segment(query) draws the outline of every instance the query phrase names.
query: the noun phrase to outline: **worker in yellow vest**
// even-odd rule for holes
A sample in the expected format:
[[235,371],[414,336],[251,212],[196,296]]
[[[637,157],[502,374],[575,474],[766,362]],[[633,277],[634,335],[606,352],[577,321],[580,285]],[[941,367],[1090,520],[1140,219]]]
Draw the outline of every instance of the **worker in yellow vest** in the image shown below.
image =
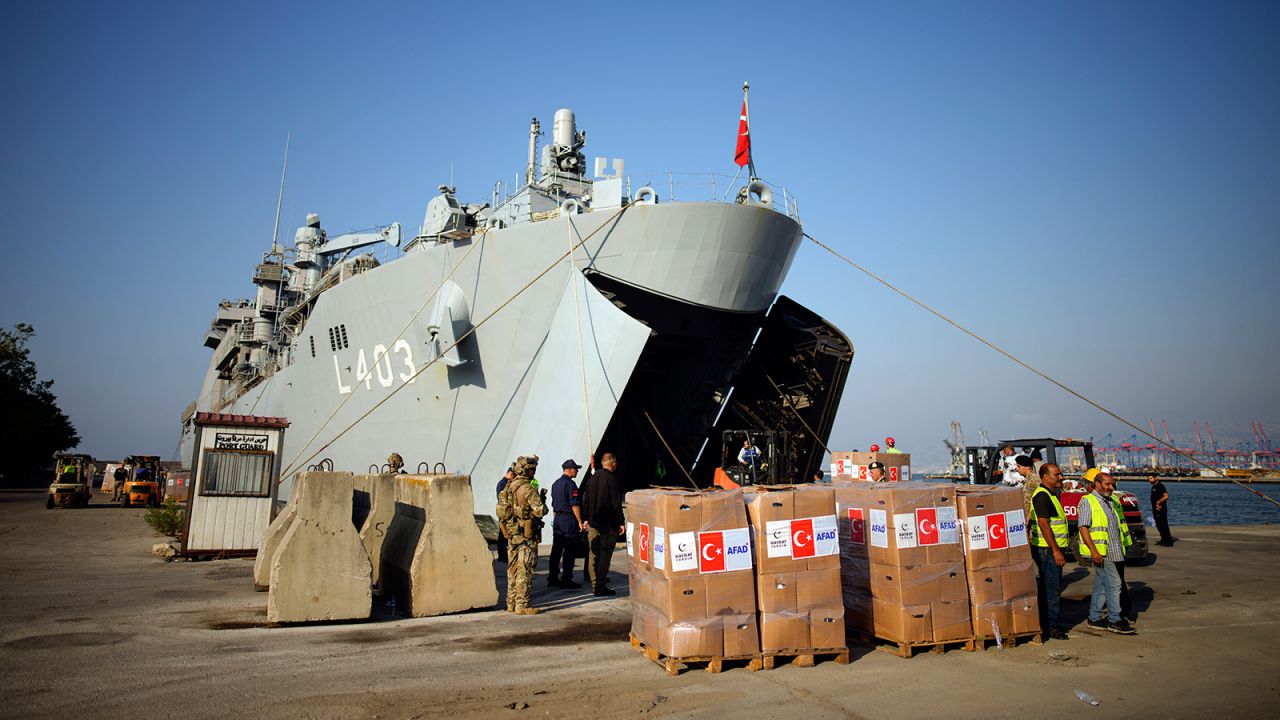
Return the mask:
[[[1077,549],[1081,558],[1088,558],[1094,567],[1095,573],[1088,623],[1090,627],[1120,634],[1135,634],[1136,630],[1122,614],[1120,597],[1122,581],[1116,564],[1124,562],[1124,550],[1132,543],[1120,503],[1113,498],[1115,480],[1108,473],[1098,473],[1094,478],[1094,490],[1082,498],[1078,506],[1078,522],[1080,542]],[[1104,608],[1108,614],[1105,620],[1102,615]]]
[[1042,630],[1049,639],[1068,640],[1068,635],[1059,623],[1059,613],[1062,578],[1062,568],[1065,564],[1064,550],[1069,546],[1068,524],[1059,496],[1063,473],[1057,464],[1047,463],[1040,468],[1040,482],[1032,494],[1029,523],[1032,551],[1039,569],[1037,582]]

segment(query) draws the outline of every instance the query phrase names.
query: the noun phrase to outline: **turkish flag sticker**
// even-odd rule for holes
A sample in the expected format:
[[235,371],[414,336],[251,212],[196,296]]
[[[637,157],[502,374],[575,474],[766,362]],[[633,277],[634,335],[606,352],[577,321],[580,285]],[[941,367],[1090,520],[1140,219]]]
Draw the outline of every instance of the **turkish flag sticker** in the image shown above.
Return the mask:
[[1008,545],[1008,539],[1006,529],[1005,513],[995,513],[987,516],[987,523],[988,545],[989,549],[996,550],[1007,549]]
[[699,569],[701,573],[721,572],[725,571],[725,553],[723,532],[705,532],[698,534],[699,554]]
[[860,480],[867,480],[867,466],[861,465],[857,466],[858,470],[858,476]]
[[649,563],[649,525],[642,522],[639,526],[639,549],[638,554],[640,562]]
[[866,544],[864,515],[862,508],[849,508],[848,511],[850,530],[850,539],[852,543],[861,544]]
[[939,535],[937,523],[937,516],[935,508],[922,508],[915,511],[918,534],[918,542],[920,546],[929,545],[935,545],[939,543]]
[[803,520],[792,520],[790,529],[791,535],[792,559],[799,559],[815,557],[816,553],[814,538],[813,521],[811,517]]

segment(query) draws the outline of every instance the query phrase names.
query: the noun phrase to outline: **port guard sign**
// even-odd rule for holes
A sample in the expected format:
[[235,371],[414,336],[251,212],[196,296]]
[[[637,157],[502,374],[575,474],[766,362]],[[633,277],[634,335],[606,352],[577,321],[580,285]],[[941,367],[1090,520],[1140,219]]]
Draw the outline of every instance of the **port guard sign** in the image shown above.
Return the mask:
[[233,450],[268,451],[269,435],[223,432],[217,432],[214,438],[214,450]]

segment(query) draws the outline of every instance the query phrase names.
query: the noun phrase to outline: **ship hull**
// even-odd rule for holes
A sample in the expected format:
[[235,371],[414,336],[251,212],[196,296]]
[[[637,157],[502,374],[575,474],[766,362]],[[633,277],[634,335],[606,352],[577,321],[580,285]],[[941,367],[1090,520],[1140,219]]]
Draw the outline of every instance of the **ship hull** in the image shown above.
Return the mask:
[[[662,422],[695,415],[705,432],[736,368],[735,352],[748,347],[789,268],[800,241],[801,227],[790,218],[757,206],[710,203],[632,206],[624,210],[598,210],[482,233],[461,242],[435,243],[345,281],[321,294],[296,337],[290,363],[234,400],[224,396],[216,360],[209,369],[196,409],[284,417],[292,423],[284,447],[281,497],[288,497],[290,475],[326,459],[337,469],[360,472],[379,467],[392,451],[404,456],[408,470],[440,468],[472,475],[477,514],[492,514],[495,483],[516,456],[538,454],[543,458],[542,480],[553,480],[561,461],[570,457],[584,463],[592,453],[615,451],[606,442],[611,433],[633,433],[640,417],[615,418],[619,400],[637,368],[669,377],[673,385],[696,385],[651,411]],[[468,315],[453,367],[433,357],[429,324],[443,284],[461,292]]]

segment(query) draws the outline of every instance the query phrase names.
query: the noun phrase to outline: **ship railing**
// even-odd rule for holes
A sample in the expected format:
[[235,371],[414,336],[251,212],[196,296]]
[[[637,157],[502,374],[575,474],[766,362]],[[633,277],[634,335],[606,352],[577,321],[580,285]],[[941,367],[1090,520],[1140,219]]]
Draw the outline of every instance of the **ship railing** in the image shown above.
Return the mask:
[[[651,187],[659,194],[659,202],[734,202],[739,191],[750,183],[750,178],[743,172],[735,175],[716,172],[659,171],[643,173],[629,173],[624,177],[623,192],[626,197],[633,198],[636,191],[645,186]],[[797,222],[801,221],[797,197],[785,185],[761,178],[772,189],[774,210],[791,218]],[[522,177],[517,173],[515,184],[500,181],[494,185],[492,203],[496,208],[513,200],[525,186]],[[607,178],[593,178],[599,180]]]

